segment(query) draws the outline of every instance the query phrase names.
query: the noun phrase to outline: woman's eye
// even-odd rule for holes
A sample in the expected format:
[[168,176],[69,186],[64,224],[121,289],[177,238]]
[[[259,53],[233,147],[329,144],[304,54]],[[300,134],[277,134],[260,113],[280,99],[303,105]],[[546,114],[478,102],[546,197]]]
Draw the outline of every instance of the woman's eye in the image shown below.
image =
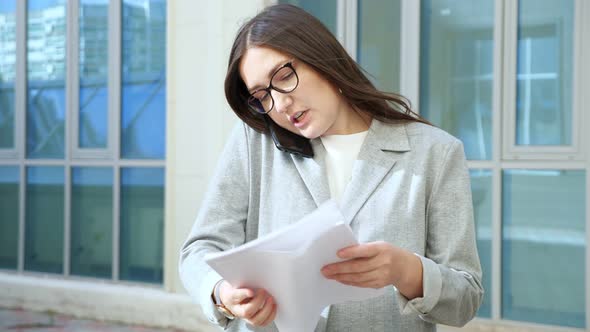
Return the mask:
[[281,79],[282,81],[290,79],[293,75],[293,72],[292,71],[282,77]]
[[261,92],[259,95],[255,96],[258,100],[262,102],[268,99],[269,94],[265,92]]

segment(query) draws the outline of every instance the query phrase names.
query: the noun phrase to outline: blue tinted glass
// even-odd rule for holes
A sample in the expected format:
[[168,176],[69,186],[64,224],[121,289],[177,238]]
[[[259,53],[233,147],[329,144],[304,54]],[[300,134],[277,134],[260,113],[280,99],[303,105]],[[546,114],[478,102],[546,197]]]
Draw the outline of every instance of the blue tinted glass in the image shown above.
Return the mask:
[[574,5],[574,0],[520,0],[519,8],[518,48],[516,118],[516,145],[572,145],[572,120],[573,63]]
[[112,236],[113,214],[113,173],[112,168],[84,167],[72,168],[71,238],[71,245],[70,249],[71,265],[70,271],[74,275],[78,275],[107,278],[112,278]]
[[42,167],[34,166],[27,168],[27,177],[25,202],[26,206],[25,217],[25,270],[55,273],[63,273],[64,213],[64,167]]
[[107,87],[108,73],[108,0],[81,0],[79,7],[79,82],[80,86],[79,95],[79,148],[107,148],[108,121],[108,91]]
[[485,292],[484,298],[477,315],[481,317],[491,318],[491,296],[492,292],[491,287],[492,269],[492,172],[489,170],[482,170],[475,169],[470,170],[472,195],[474,208],[474,214],[476,226],[476,235],[478,251],[482,268],[483,275],[482,279]]
[[9,149],[14,148],[14,131],[15,121],[14,86],[15,72],[16,50],[16,25],[15,12],[16,0],[5,0],[0,2],[0,41],[0,149]]
[[503,188],[502,297],[502,316],[507,319],[581,328],[585,327],[585,268],[586,238],[585,227],[586,213],[585,209],[586,195],[584,171],[560,170],[505,170],[503,176]]
[[18,251],[19,225],[19,166],[0,166],[0,268],[17,269]]
[[27,107],[26,144],[27,158],[64,158],[65,97],[66,53],[66,11],[65,0],[28,0],[27,5]]
[[166,93],[166,0],[123,0],[122,61],[122,106],[121,129],[121,158],[152,159],[161,159],[165,158]]
[[120,279],[125,280],[130,280],[157,283],[162,283],[163,273],[163,245],[164,223],[164,168],[122,168],[121,173],[121,204],[120,227]]
[[400,44],[401,0],[358,0],[358,44],[357,59],[359,63],[370,75],[376,85],[379,89],[391,92],[399,92],[399,86]]
[[492,148],[492,125],[493,57],[494,0],[476,0],[467,2],[448,0],[426,0],[421,2],[420,91],[419,113],[436,125],[462,140],[467,158],[474,160],[490,160]]
[[337,11],[337,0],[324,0],[320,1],[314,0],[279,0],[278,3],[287,3],[295,5],[303,9],[314,16],[318,19],[335,35],[337,34],[337,23],[336,19]]

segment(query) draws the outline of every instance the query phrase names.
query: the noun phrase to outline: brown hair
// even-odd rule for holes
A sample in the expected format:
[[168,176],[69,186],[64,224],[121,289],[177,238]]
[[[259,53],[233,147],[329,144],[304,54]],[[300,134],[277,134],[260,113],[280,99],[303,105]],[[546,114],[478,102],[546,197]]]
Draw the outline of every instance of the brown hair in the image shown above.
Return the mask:
[[239,73],[240,60],[249,47],[265,46],[292,56],[310,66],[329,82],[341,90],[344,97],[353,108],[367,113],[379,120],[386,122],[401,120],[429,123],[411,110],[409,101],[401,95],[379,91],[370,81],[359,66],[350,56],[329,30],[316,18],[298,7],[287,4],[279,4],[266,8],[240,28],[231,50],[225,82],[225,93],[227,101],[237,116],[254,129],[260,132],[266,132],[263,117],[254,113],[247,107],[248,90]]

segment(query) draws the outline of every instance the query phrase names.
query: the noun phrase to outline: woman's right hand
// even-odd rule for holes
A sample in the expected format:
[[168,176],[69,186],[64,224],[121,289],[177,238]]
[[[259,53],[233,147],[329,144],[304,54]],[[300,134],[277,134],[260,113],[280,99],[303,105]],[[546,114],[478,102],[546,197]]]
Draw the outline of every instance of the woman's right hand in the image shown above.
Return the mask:
[[235,288],[224,279],[219,286],[219,297],[223,304],[238,318],[244,319],[248,323],[254,326],[265,326],[271,323],[274,319],[276,315],[276,304],[273,297],[264,289],[258,289],[254,290],[246,288]]

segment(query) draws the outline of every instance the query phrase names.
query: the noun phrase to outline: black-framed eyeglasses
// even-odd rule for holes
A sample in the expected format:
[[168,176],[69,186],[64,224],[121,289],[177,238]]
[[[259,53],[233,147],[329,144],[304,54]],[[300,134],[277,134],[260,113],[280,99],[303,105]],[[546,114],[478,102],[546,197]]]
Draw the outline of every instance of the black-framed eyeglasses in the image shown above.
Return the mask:
[[250,95],[247,102],[250,109],[257,113],[266,114],[272,110],[274,106],[274,100],[271,94],[271,89],[283,93],[289,93],[293,91],[297,88],[299,81],[297,73],[293,67],[292,62],[288,62],[277,69],[271,77],[270,82],[267,88],[256,90]]

